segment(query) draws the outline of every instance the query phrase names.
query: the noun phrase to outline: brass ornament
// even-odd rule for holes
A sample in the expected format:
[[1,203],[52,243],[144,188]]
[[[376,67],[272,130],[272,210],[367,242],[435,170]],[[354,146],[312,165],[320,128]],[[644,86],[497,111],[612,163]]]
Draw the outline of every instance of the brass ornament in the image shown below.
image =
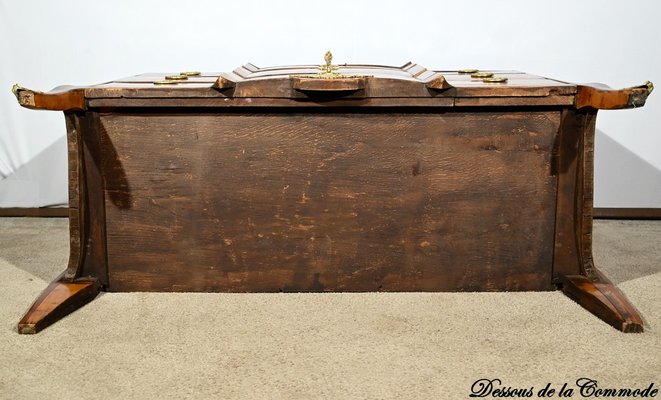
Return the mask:
[[490,77],[483,79],[483,82],[488,83],[504,83],[508,81],[508,78],[504,77]]
[[325,53],[324,59],[326,64],[318,66],[319,71],[317,75],[326,79],[332,79],[340,76],[340,74],[336,72],[339,68],[338,66],[332,64],[332,60],[333,56],[330,50]]
[[156,85],[175,85],[179,83],[177,80],[160,80],[158,81],[154,81],[153,84]]
[[652,82],[650,81],[648,81],[643,85],[647,87],[648,94],[652,94],[650,93],[654,90],[654,86]]
[[330,50],[325,53],[324,58],[325,64],[319,66],[316,68],[320,71],[316,74],[304,75],[292,75],[292,77],[302,78],[323,79],[341,79],[360,78],[364,78],[367,76],[357,75],[347,75],[338,73],[339,68],[337,65],[333,65],[332,62],[333,56]]
[[12,92],[17,99],[19,99],[19,92],[22,90],[26,90],[25,88],[18,84],[14,84],[12,87]]

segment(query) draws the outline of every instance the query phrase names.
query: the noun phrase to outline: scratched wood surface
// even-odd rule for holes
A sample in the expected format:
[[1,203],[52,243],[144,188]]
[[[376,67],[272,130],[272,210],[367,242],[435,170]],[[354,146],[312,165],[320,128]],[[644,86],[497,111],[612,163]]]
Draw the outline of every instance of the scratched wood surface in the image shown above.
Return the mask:
[[105,183],[109,291],[400,291],[553,290],[551,282],[555,216],[556,180],[551,167],[551,156],[560,120],[560,111],[479,111],[469,114],[453,112],[421,113],[215,113],[191,112],[171,113],[149,111],[100,113],[101,170]]

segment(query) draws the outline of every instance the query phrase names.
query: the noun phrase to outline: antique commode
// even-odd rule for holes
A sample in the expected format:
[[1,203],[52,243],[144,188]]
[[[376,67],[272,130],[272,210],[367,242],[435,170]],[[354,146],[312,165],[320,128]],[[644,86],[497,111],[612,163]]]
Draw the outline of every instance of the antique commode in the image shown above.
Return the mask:
[[61,87],[44,94],[15,85],[14,93],[23,107],[64,111],[68,133],[69,164],[70,260],[65,272],[46,289],[18,325],[19,333],[35,333],[94,298],[99,291],[247,292],[312,291],[536,291],[560,289],[599,318],[624,332],[642,332],[642,318],[617,288],[595,268],[591,254],[594,132],[597,110],[641,107],[654,86],[650,84],[615,91],[602,86],[578,85],[513,71],[431,71],[410,62],[400,67],[369,65],[333,65],[327,52],[325,65],[260,68],[248,64],[229,73],[144,74],[90,87]]

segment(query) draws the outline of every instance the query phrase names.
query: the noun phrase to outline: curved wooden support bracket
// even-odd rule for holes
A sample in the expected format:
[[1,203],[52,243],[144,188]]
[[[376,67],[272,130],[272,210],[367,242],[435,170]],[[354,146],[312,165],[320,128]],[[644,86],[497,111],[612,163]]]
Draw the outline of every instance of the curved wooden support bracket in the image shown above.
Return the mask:
[[639,86],[617,90],[606,87],[601,87],[594,85],[578,85],[575,105],[577,109],[588,107],[596,109],[622,109],[635,108],[644,106],[647,98],[654,88],[653,83],[649,81],[644,84]]
[[101,289],[101,285],[96,278],[88,278],[69,281],[61,275],[44,290],[18,324],[18,333],[23,334],[34,334],[38,332],[86,304],[95,298]]
[[21,106],[32,109],[68,111],[78,111],[85,110],[86,106],[84,94],[84,89],[78,88],[71,86],[65,86],[59,87],[47,93],[31,90],[16,84],[11,89]]
[[619,289],[597,269],[593,269],[593,278],[581,275],[574,275],[566,276],[562,285],[562,291],[569,297],[596,316],[617,329],[625,333],[639,333],[643,332],[643,322],[638,312]]

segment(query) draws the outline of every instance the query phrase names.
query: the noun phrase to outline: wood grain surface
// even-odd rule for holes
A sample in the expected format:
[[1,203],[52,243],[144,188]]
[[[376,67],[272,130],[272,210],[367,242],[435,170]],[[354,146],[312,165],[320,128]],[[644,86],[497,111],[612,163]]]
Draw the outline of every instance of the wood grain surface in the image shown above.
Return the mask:
[[19,322],[17,328],[19,334],[35,334],[60,319],[81,307],[94,299],[98,294],[101,288],[100,284],[95,278],[89,279],[81,279],[74,281],[67,280],[61,275],[44,290]]
[[279,114],[158,113],[148,112],[100,114],[102,168],[105,184],[109,280],[108,291],[393,291],[550,290],[556,186],[550,163],[554,139],[560,122],[560,111],[384,114],[369,113]]

